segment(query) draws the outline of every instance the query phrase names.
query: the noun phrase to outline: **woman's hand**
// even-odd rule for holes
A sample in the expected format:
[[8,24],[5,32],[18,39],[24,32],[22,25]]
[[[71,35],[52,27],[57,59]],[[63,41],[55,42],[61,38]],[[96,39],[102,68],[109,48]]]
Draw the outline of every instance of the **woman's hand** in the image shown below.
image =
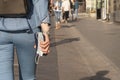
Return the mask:
[[43,40],[45,41],[40,41],[40,45],[41,49],[44,54],[47,54],[51,51],[49,50],[50,44],[49,35],[47,33],[43,33],[45,39]]
[[50,41],[48,31],[49,33],[49,25],[46,23],[42,23],[41,26],[44,37],[45,38],[43,42],[42,40],[40,43],[41,50],[42,50],[44,54],[47,54],[51,51],[49,49],[50,45]]

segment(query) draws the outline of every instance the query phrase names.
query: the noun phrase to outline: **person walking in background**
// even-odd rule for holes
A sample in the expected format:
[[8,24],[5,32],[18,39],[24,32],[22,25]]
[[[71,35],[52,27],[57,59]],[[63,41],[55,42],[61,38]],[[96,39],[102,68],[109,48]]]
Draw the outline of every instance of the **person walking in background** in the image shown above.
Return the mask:
[[73,0],[75,1],[74,4],[74,8],[75,12],[74,10],[75,14],[75,20],[77,20],[78,16],[78,12],[79,4],[78,0]]
[[54,1],[53,0],[49,0],[48,4],[48,8],[50,16],[54,16],[53,5],[54,7]]
[[[36,50],[34,47],[36,42],[35,38],[35,34],[38,32],[39,32],[43,33],[45,41],[41,41],[41,42],[37,44],[40,44],[41,49],[44,54],[48,54],[49,53],[49,49],[50,43],[49,36],[48,31],[49,33],[49,26],[50,22],[48,10],[48,0],[28,0],[32,2],[30,2],[30,6],[31,8],[28,14],[27,15],[26,13],[27,17],[23,17],[25,18],[19,16],[19,18],[17,17],[12,18],[11,16],[9,17],[5,15],[4,16],[4,17],[0,17],[0,80],[14,80],[14,71],[13,67],[14,63],[14,46],[16,49],[16,53],[18,58],[19,72],[19,80],[36,80],[36,64],[35,62]],[[12,7],[15,8],[17,7]],[[1,15],[3,16],[3,14]],[[41,36],[42,38],[42,35]]]
[[62,7],[63,17],[63,21],[61,21],[67,23],[68,21],[70,8],[70,4],[69,0],[64,0],[62,3]]
[[58,29],[62,26],[60,24],[61,12],[62,12],[61,7],[62,3],[61,0],[56,0],[55,4],[54,2],[54,6],[55,18],[56,24],[55,25],[56,29]]
[[68,0],[70,1],[70,14],[72,21],[74,17],[74,2],[76,1],[72,0]]

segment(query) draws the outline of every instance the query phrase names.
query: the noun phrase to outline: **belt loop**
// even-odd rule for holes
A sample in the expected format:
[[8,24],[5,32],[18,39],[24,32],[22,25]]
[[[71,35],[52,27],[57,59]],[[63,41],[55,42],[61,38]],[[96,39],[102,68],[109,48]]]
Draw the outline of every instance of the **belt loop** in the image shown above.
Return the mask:
[[33,33],[33,31],[29,22],[27,18],[26,19],[28,24],[29,30],[25,31],[28,33]]

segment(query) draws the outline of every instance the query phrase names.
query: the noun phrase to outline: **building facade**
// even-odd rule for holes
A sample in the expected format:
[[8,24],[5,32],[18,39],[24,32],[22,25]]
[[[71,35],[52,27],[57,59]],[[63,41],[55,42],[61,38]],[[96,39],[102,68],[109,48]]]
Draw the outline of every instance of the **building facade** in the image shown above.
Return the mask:
[[102,3],[102,9],[101,13],[102,15],[102,19],[105,20],[115,22],[120,22],[120,0],[102,0],[102,1],[101,5]]
[[120,22],[120,0],[114,0],[114,13],[113,17],[115,18],[113,18],[115,22]]
[[95,12],[96,10],[96,0],[86,0],[86,10],[88,13],[88,10],[91,14],[91,12]]

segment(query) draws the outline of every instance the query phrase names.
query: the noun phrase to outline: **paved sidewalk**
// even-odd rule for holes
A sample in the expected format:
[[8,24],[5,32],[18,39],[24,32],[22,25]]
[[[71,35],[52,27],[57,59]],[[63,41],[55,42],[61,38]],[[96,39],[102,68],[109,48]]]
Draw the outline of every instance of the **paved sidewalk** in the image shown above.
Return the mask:
[[75,25],[78,26],[76,22],[75,23],[73,22],[74,23],[63,24],[64,26],[60,29],[55,31],[55,37],[56,45],[55,45],[57,49],[58,61],[59,76],[59,80],[119,80],[120,78],[120,69],[100,51],[87,40],[75,27]]

